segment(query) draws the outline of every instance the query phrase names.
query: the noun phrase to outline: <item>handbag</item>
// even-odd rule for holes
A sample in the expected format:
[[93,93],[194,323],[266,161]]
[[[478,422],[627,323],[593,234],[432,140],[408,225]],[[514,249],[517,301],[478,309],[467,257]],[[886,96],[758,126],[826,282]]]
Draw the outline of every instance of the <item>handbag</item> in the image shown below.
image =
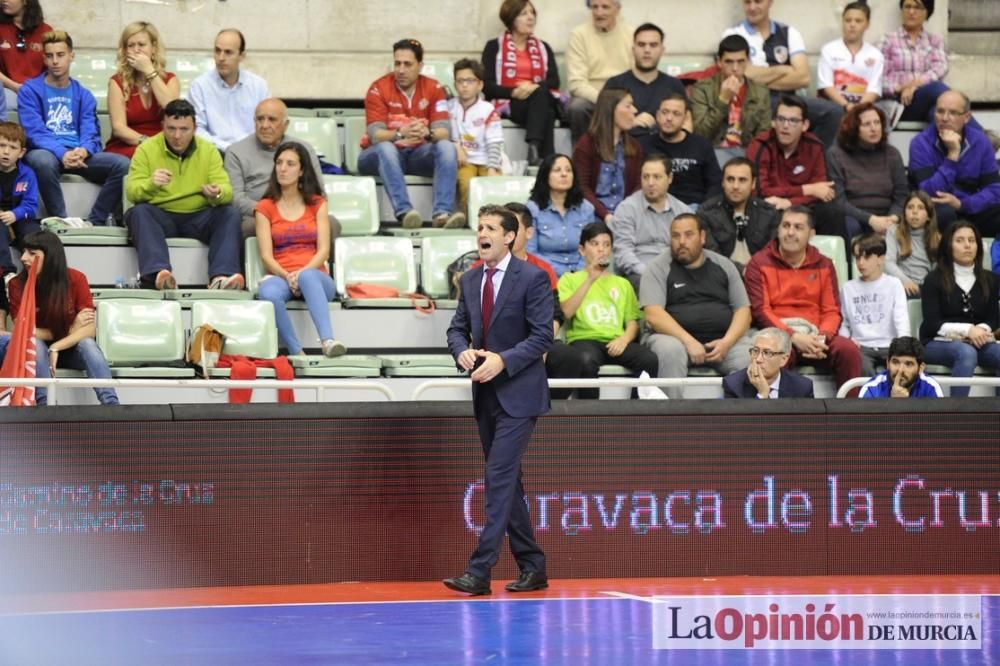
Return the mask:
[[387,286],[370,283],[359,282],[346,284],[346,292],[349,298],[358,299],[409,298],[414,309],[425,314],[432,314],[436,309],[436,303],[427,295],[416,293],[402,293],[397,289]]
[[186,360],[200,371],[201,376],[206,377],[211,369],[215,367],[222,352],[225,342],[225,335],[208,324],[201,324],[193,333],[186,354]]

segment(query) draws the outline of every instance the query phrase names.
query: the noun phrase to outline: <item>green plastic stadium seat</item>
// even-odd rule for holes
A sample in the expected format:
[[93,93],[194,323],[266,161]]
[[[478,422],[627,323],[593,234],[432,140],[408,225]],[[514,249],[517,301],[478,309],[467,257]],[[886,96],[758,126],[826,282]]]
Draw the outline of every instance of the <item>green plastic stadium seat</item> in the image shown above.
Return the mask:
[[[334,261],[336,286],[341,297],[346,299],[346,288],[348,284],[359,283],[374,284],[396,288],[401,294],[414,292],[416,288],[416,274],[411,241],[405,238],[383,237],[339,238],[336,243]],[[344,304],[348,307],[412,307],[410,299],[405,298],[368,299],[347,299]]]
[[[196,330],[202,323],[207,323],[226,336],[223,350],[224,354],[244,355],[252,358],[271,359],[276,358],[278,351],[278,337],[272,303],[265,301],[206,301],[194,301],[191,310],[191,331]],[[211,377],[229,377],[229,368],[211,371]],[[261,377],[274,377],[274,372],[270,369],[260,369],[257,375]]]
[[325,175],[323,179],[328,201],[328,212],[340,222],[342,236],[374,236],[379,230],[379,215],[376,184],[375,179],[369,176],[343,176]]
[[290,118],[288,133],[292,136],[307,142],[311,145],[321,159],[326,162],[340,167],[343,162],[335,119],[314,117],[296,117]]
[[348,172],[354,174],[358,174],[358,158],[361,152],[360,142],[366,131],[366,119],[364,115],[359,116],[344,117],[345,138],[344,155],[344,165]]
[[259,291],[260,280],[267,274],[267,272],[260,257],[259,248],[256,237],[249,237],[244,241],[245,269],[244,276],[245,278],[247,291],[256,297]]
[[186,98],[191,82],[203,73],[210,71],[215,68],[214,59],[208,50],[192,52],[177,52],[171,50],[168,56],[167,69],[175,74],[180,81],[181,97]]
[[503,204],[511,202],[527,203],[535,178],[526,176],[501,176],[499,177],[478,177],[470,180],[468,219],[470,228],[475,230],[478,224],[478,211],[481,206],[488,204]]
[[194,376],[193,369],[185,367],[163,367],[183,362],[185,353],[185,342],[180,303],[161,300],[129,299],[100,300],[97,304],[97,342],[104,353],[115,377],[162,377],[181,378]]
[[[477,249],[477,240],[474,234],[443,236],[428,236],[423,239],[421,254],[421,277],[422,291],[433,298],[438,299],[447,298],[450,288],[447,272],[448,265],[464,254]],[[444,303],[438,300],[439,307],[447,307]]]
[[463,377],[467,374],[458,368],[454,358],[449,354],[402,354],[398,355],[380,355],[383,365],[383,374],[387,377]]
[[923,320],[922,305],[921,299],[917,298],[908,300],[908,312],[911,330],[911,336],[919,338],[919,330]]
[[714,59],[707,56],[701,58],[692,56],[668,56],[661,57],[658,66],[659,70],[665,73],[676,77],[681,74],[703,70],[714,64]]
[[289,360],[295,370],[296,377],[335,377],[358,378],[373,378],[381,376],[382,360],[376,356],[347,354],[336,358],[328,358],[324,356],[308,355],[289,355]]
[[157,301],[164,300],[162,291],[151,289],[123,288],[111,287],[99,287],[91,286],[91,293],[94,300],[116,300],[120,299],[145,300],[150,300]]
[[829,258],[833,263],[836,271],[838,283],[838,287],[844,284],[849,278],[849,271],[844,240],[839,236],[817,235],[809,242],[825,256]]
[[454,62],[446,60],[424,60],[421,72],[424,76],[437,80],[441,86],[445,88],[446,93],[454,94],[455,87],[454,80]]
[[988,271],[992,271],[992,267],[991,250],[994,239],[992,238],[985,237],[982,239],[983,251],[983,268]]

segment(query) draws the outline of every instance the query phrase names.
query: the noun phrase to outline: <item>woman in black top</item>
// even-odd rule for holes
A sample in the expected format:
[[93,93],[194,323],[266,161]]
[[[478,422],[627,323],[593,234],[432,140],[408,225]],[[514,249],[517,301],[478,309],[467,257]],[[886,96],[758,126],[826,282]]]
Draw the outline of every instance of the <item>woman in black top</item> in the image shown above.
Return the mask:
[[[1000,326],[1000,307],[997,276],[983,267],[983,249],[981,237],[977,228],[969,222],[961,221],[950,225],[944,233],[939,247],[937,267],[926,277],[921,287],[923,319],[919,334],[926,347],[926,363],[952,367],[952,377],[972,377],[977,365],[987,368],[1000,376],[1000,345],[996,342],[994,333]],[[951,396],[968,396],[969,386],[951,388]]]

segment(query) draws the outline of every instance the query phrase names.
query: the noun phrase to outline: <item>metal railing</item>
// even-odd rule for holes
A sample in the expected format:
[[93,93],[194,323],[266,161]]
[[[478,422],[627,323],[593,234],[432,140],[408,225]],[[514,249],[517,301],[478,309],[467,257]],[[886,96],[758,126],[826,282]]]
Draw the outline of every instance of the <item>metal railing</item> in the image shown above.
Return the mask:
[[[944,388],[955,386],[989,386],[996,387],[1000,386],[1000,377],[952,377],[948,376],[934,375],[933,378]],[[850,391],[856,388],[859,388],[872,379],[860,377],[849,380],[839,387],[836,396],[838,398],[845,398]]]
[[[645,387],[675,387],[706,386],[717,387],[721,386],[722,377],[655,378],[643,379],[624,377],[607,377],[590,379],[548,379],[549,388],[622,388]],[[417,401],[424,392],[435,389],[466,388],[471,386],[471,379],[454,378],[456,379],[432,379],[421,383],[414,389],[412,399]]]
[[374,381],[345,378],[319,379],[304,378],[292,380],[262,379],[244,380],[190,378],[186,379],[143,378],[139,379],[52,378],[36,378],[26,379],[0,378],[0,386],[33,386],[47,388],[47,404],[54,405],[58,404],[58,392],[59,388],[174,388],[208,389],[222,391],[230,389],[311,389],[316,391],[317,402],[323,402],[326,390],[353,390],[373,391],[383,394],[389,402],[398,400],[395,394],[386,384]]

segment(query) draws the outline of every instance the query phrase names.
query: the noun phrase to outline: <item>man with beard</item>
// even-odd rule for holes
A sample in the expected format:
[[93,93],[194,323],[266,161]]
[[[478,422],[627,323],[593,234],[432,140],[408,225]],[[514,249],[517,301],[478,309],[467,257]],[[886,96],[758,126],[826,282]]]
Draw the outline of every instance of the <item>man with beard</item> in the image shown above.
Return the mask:
[[637,112],[634,126],[631,131],[634,136],[640,137],[656,132],[657,124],[655,115],[660,101],[673,93],[685,96],[685,88],[680,80],[659,70],[659,62],[665,51],[663,30],[653,23],[644,23],[635,30],[632,48],[634,63],[631,69],[609,79],[605,86],[609,88],[624,88],[631,93]]
[[663,154],[671,159],[673,173],[672,194],[695,210],[708,198],[720,192],[721,173],[715,152],[709,140],[686,129],[684,125],[689,109],[687,98],[682,94],[673,93],[660,101],[656,112],[657,132],[640,138],[640,142],[646,155]]
[[[749,361],[750,338],[745,337],[751,321],[750,302],[738,270],[730,260],[705,248],[705,232],[696,215],[688,213],[676,216],[670,228],[670,248],[650,263],[641,280],[640,299],[650,331],[642,341],[656,353],[659,363],[658,377],[687,377],[689,366],[708,366],[726,374],[745,368]],[[682,398],[681,388],[670,388],[665,391],[670,398]]]
[[734,157],[723,166],[722,194],[707,200],[696,212],[706,228],[706,247],[728,257],[742,269],[753,255],[775,237],[780,215],[777,210],[767,202],[753,195],[756,184],[752,163],[744,157]]
[[943,397],[942,388],[933,378],[924,374],[926,367],[923,344],[916,338],[907,336],[894,338],[890,345],[887,369],[877,374],[861,388],[860,398],[936,398]]

